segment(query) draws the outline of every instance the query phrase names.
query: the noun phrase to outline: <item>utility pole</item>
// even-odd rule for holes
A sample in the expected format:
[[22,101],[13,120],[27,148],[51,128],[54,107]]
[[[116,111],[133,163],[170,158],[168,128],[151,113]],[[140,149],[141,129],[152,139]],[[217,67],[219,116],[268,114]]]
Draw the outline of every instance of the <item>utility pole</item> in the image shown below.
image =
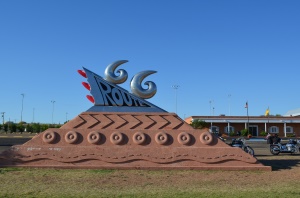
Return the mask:
[[228,94],[229,108],[229,116],[231,116],[231,94]]
[[[210,107],[210,116],[212,116],[213,115],[212,110],[212,106],[213,100],[211,100],[209,101]],[[211,124],[210,128],[211,132],[213,132],[212,129],[212,117],[211,120]]]
[[3,126],[2,124],[2,129],[0,128],[1,131],[4,131],[5,127],[4,129],[4,116],[5,112],[1,112],[3,121],[2,120]]
[[212,116],[212,103],[215,101],[211,100],[209,101],[210,107],[210,116]]
[[23,108],[23,103],[25,94],[23,93],[21,94],[22,98],[22,102],[21,115],[21,121],[20,121],[22,124],[22,120]]
[[4,116],[5,112],[1,112],[2,116],[2,121],[3,119],[2,124],[3,122],[3,128],[4,126]]
[[178,85],[174,85],[171,87],[175,89],[175,109],[176,111],[175,111],[177,115],[177,90],[180,86]]
[[35,108],[33,108],[33,116],[32,123],[34,123],[34,116]]
[[[247,110],[247,120],[248,120],[247,124],[247,128],[248,134],[250,134],[249,127],[249,118],[248,109],[249,105],[248,107],[248,102],[247,100],[245,107]],[[251,133],[251,135],[252,135],[252,134]]]
[[51,101],[52,105],[52,125],[53,123],[53,119],[54,109],[54,105],[55,101],[53,100]]

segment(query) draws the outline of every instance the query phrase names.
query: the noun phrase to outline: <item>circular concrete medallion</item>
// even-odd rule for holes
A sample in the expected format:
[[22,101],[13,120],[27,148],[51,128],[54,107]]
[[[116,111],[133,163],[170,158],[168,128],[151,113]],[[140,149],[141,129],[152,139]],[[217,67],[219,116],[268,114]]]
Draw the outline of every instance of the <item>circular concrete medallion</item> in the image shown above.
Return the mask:
[[70,144],[72,144],[76,143],[78,139],[78,135],[77,132],[73,131],[69,131],[65,136],[65,141]]
[[136,132],[133,136],[133,141],[134,143],[139,145],[145,143],[146,139],[146,137],[144,133],[140,132]]
[[178,135],[177,139],[180,144],[185,145],[189,144],[191,140],[191,136],[187,133],[186,132],[182,132]]
[[49,143],[49,144],[54,142],[54,141],[56,137],[55,132],[53,131],[47,131],[44,133],[42,138],[45,143]]
[[90,144],[95,144],[99,143],[99,142],[101,139],[100,133],[96,131],[94,131],[90,132],[87,136],[87,139]]
[[155,140],[158,144],[162,145],[167,143],[168,139],[168,137],[166,133],[164,132],[160,132],[155,135]]
[[113,132],[110,137],[111,144],[112,143],[116,145],[120,144],[123,140],[124,139],[122,133],[118,132]]
[[208,145],[208,144],[212,143],[213,139],[213,138],[212,134],[208,132],[205,132],[200,135],[200,139],[201,143]]

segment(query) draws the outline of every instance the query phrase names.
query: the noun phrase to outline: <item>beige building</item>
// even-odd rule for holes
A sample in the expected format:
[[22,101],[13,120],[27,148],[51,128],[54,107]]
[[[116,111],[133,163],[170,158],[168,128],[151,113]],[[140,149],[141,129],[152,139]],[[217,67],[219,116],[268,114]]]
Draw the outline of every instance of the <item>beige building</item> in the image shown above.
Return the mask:
[[192,116],[185,119],[186,122],[190,124],[194,120],[198,119],[204,121],[209,124],[211,131],[220,135],[225,134],[230,134],[227,132],[234,132],[235,135],[240,131],[249,127],[249,131],[252,136],[255,137],[261,136],[261,132],[265,131],[270,133],[277,134],[281,137],[290,137],[296,134],[296,137],[300,137],[300,117],[291,115],[289,116],[268,116],[270,117],[264,116],[229,116],[222,115],[218,116]]

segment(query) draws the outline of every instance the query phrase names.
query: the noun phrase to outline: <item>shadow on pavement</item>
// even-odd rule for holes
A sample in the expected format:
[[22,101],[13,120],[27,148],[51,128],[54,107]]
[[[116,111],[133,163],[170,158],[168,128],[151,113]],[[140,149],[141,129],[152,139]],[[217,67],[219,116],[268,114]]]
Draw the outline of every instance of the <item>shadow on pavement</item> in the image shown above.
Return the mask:
[[291,169],[297,167],[297,166],[300,167],[300,159],[269,159],[271,160],[266,159],[263,159],[259,160],[263,165],[268,166],[272,166],[272,170],[275,171],[277,171],[285,169]]

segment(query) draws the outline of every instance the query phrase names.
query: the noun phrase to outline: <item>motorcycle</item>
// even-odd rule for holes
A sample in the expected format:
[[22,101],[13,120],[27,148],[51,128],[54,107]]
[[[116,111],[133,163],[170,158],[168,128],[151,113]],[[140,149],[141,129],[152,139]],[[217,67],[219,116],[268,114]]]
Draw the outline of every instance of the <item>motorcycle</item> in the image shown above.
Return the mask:
[[[247,153],[248,153],[253,156],[254,156],[254,152],[253,148],[247,145],[246,146],[245,139],[243,138],[240,138],[236,139],[232,139],[231,143],[229,143],[227,144],[233,147],[238,147],[240,148]],[[226,139],[222,138],[224,137],[219,137],[219,139],[223,141],[224,143]]]
[[233,147],[238,147],[245,151],[245,152],[250,154],[250,155],[254,156],[254,152],[253,148],[247,145],[246,146],[245,139],[243,138],[239,138],[237,139],[232,139],[232,141],[229,145]]
[[278,155],[280,153],[290,153],[292,154],[299,153],[299,148],[298,144],[299,140],[298,141],[294,139],[289,139],[288,143],[284,144],[278,143],[270,144],[270,152],[274,155]]

